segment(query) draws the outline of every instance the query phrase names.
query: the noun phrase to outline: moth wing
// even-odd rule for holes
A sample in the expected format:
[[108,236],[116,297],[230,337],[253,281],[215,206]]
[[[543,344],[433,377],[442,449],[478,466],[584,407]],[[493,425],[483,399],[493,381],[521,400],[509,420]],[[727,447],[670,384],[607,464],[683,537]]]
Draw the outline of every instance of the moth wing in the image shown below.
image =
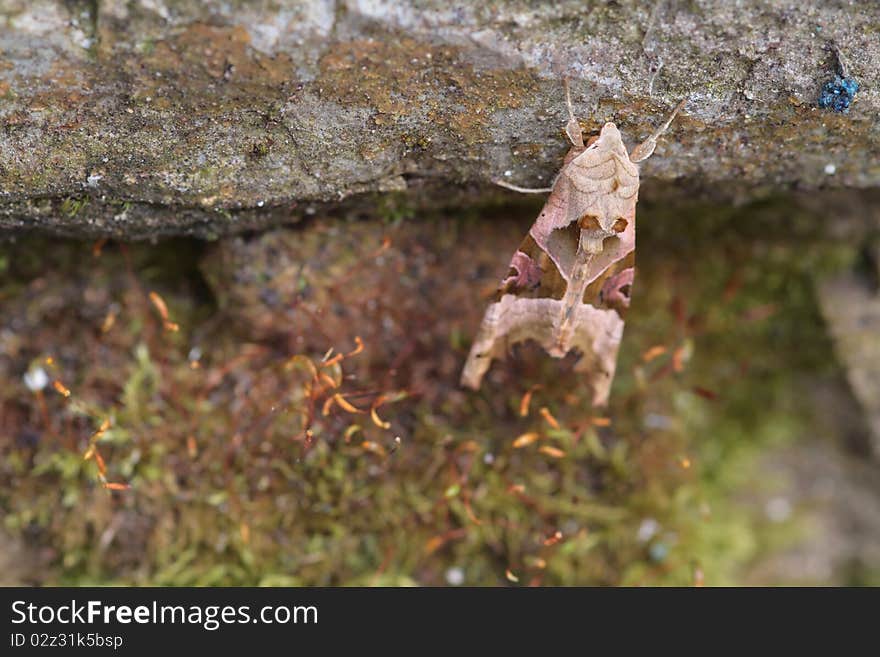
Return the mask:
[[477,390],[493,359],[504,357],[512,344],[530,339],[543,343],[546,337],[553,334],[553,299],[525,299],[506,293],[500,300],[491,304],[487,309],[463,370],[461,380],[462,385]]
[[635,209],[639,184],[638,167],[630,161],[616,127],[610,125],[605,128],[597,141],[568,161],[555,182],[553,190],[530,231],[530,235],[556,266],[564,280],[570,280],[570,273],[575,262],[579,236],[578,220],[588,215],[610,219],[610,223],[621,217],[626,223],[625,230],[605,242],[602,253],[596,255],[591,262],[588,278],[591,282],[600,276],[609,266],[625,257],[635,248]]
[[572,222],[568,214],[572,194],[578,194],[572,186],[569,178],[559,175],[553,189],[539,215],[528,233],[544,253],[549,257],[564,280],[568,281],[577,250],[577,229],[575,225],[573,230],[568,230]]
[[602,309],[586,304],[578,307],[574,333],[570,345],[582,355],[573,368],[577,372],[583,373],[593,391],[593,406],[606,406],[615,373],[618,353],[622,338],[624,326],[624,319],[614,309]]
[[[637,167],[630,160],[617,129],[613,124],[606,124],[596,142],[584,150],[572,149],[541,212],[514,256],[494,302],[487,309],[462,374],[462,385],[477,389],[492,360],[504,357],[512,344],[533,339],[554,357],[562,357],[573,349],[581,354],[574,370],[584,373],[594,392],[593,404],[604,405],[607,400],[623,330],[622,314],[629,302],[623,292],[631,282],[614,279],[607,287],[607,303],[602,294],[606,281],[626,269],[631,272],[635,239],[635,206],[639,184]],[[578,250],[582,230],[580,219],[594,215],[609,236],[603,240],[602,251],[585,262]],[[587,266],[585,279],[579,272],[577,285],[585,292],[574,308],[567,307],[563,301],[577,266]],[[610,229],[620,218],[625,221],[622,230],[611,233]]]
[[573,335],[568,349],[561,350],[556,342],[563,306],[561,300],[546,298],[522,298],[506,293],[500,300],[490,305],[486,312],[462,374],[461,384],[476,390],[494,358],[503,358],[513,344],[534,340],[553,356],[562,357],[573,348],[581,355],[574,370],[584,373],[593,390],[593,404],[605,405],[615,370],[617,354],[622,336],[624,322],[618,313],[613,310],[584,305],[578,307]]

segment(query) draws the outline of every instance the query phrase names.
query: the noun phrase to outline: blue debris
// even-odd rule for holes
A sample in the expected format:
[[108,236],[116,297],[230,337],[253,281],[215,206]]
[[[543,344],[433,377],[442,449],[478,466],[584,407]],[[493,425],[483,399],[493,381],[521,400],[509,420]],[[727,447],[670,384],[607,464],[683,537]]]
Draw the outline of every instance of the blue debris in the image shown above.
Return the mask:
[[651,545],[649,549],[649,557],[656,562],[661,562],[665,560],[669,553],[669,549],[665,543],[657,542]]
[[836,75],[834,80],[826,82],[823,86],[818,103],[820,108],[829,108],[834,111],[840,113],[847,113],[855,95],[859,88],[858,82],[853,77],[843,77]]

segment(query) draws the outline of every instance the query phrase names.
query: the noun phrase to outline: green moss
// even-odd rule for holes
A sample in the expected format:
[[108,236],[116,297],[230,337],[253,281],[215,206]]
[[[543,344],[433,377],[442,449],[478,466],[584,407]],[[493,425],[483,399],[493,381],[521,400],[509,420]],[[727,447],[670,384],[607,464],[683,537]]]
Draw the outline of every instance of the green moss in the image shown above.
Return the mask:
[[[1,365],[0,402],[11,440],[1,445],[0,504],[8,530],[33,535],[56,556],[37,577],[48,583],[370,585],[444,584],[448,568],[462,568],[468,584],[693,584],[700,573],[708,584],[739,583],[751,562],[797,537],[797,522],[771,529],[741,494],[774,484],[753,477],[763,456],[806,435],[816,419],[807,394],[811,384],[838,375],[810,292],[813,274],[852,261],[849,249],[818,238],[812,218],[793,215],[785,199],[738,209],[640,207],[639,270],[607,428],[587,405],[588,392],[567,364],[526,349],[496,367],[480,393],[464,393],[455,381],[483,307],[482,290],[491,285],[532,215],[506,208],[418,215],[394,197],[386,197],[380,223],[318,217],[306,227],[203,245],[175,240],[155,247],[106,245],[98,260],[81,244],[25,240],[0,252],[7,263],[0,294],[6,310],[0,326],[23,345]],[[45,390],[46,416],[20,377],[36,354],[55,355],[56,377],[74,392],[70,400]],[[130,491],[112,494],[100,487],[95,461],[81,459],[89,440],[107,418],[111,425],[97,440],[110,481],[131,483]],[[159,292],[180,332],[165,330],[148,292]],[[329,346],[342,355],[354,352],[357,335],[365,349],[329,367],[319,365]],[[318,393],[307,358],[338,386]],[[540,442],[517,449],[512,440],[528,431],[540,434]],[[537,383],[527,417],[519,415],[522,395]],[[642,355],[660,343],[667,352],[648,363]],[[555,430],[537,411],[546,406],[561,426]],[[112,329],[101,330],[111,309],[117,309]],[[360,413],[331,400],[337,391]],[[562,459],[538,450],[541,445],[563,451]],[[376,422],[366,411],[381,398]],[[869,581],[867,569],[851,578]]]
[[68,197],[62,201],[59,208],[61,213],[68,218],[74,218],[89,204],[89,197]]
[[393,226],[405,221],[413,219],[416,215],[416,209],[407,194],[385,194],[378,197],[377,208],[377,214],[385,223]]
[[155,40],[151,38],[147,38],[138,44],[137,47],[138,51],[145,55],[149,55],[153,53],[155,49],[156,45]]

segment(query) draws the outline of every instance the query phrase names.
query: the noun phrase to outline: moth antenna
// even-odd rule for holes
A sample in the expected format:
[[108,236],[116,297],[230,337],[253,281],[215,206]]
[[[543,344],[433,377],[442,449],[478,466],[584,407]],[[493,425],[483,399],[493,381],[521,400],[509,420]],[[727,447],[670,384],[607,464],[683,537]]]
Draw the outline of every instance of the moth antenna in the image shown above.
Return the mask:
[[569,115],[569,120],[566,127],[566,133],[573,146],[580,149],[585,148],[582,131],[579,123],[574,113],[571,97],[569,81],[567,76],[563,78],[563,84],[565,91],[567,108]]
[[645,160],[652,155],[656,147],[657,139],[667,130],[678,113],[686,104],[688,99],[684,98],[678,103],[666,121],[649,137],[635,148],[630,155],[631,161],[635,163]]
[[849,77],[848,74],[848,64],[846,59],[839,47],[834,43],[832,43],[831,46],[836,58],[839,71],[841,77],[845,78]]
[[553,187],[539,188],[529,188],[517,186],[498,179],[493,179],[492,182],[501,187],[514,191],[522,193],[533,194],[548,193],[553,191]]
[[565,92],[567,109],[568,111],[570,120],[572,121],[576,120],[573,109],[573,104],[571,98],[570,87],[568,77],[563,77],[563,84]]

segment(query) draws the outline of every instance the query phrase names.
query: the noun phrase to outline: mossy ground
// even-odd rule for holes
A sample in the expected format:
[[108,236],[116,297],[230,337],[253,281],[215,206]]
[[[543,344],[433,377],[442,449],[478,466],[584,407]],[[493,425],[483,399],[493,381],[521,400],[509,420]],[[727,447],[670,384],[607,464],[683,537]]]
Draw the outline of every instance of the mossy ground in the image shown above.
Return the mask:
[[[768,486],[753,466],[768,449],[815,437],[823,423],[809,396],[815,383],[840,377],[811,292],[815,272],[851,261],[852,253],[813,236],[808,219],[783,224],[785,201],[737,209],[690,207],[665,217],[660,207],[641,206],[637,280],[610,409],[595,411],[570,365],[527,348],[494,367],[478,394],[457,388],[458,373],[492,287],[534,214],[532,205],[417,217],[388,196],[383,205],[386,222],[317,216],[308,225],[212,244],[172,240],[155,246],[66,242],[32,238],[1,246],[0,511],[6,532],[25,538],[40,567],[21,576],[26,582],[89,584],[442,585],[459,579],[471,585],[580,584],[728,584],[740,581],[751,562],[796,533],[797,521],[771,526],[738,496]],[[84,459],[90,441],[106,420],[110,426],[95,438],[108,481],[129,484],[128,491],[102,488],[96,458]],[[37,394],[26,387],[23,374],[38,367],[72,393],[65,398],[50,383]],[[166,328],[150,292],[159,293],[179,331]]]

